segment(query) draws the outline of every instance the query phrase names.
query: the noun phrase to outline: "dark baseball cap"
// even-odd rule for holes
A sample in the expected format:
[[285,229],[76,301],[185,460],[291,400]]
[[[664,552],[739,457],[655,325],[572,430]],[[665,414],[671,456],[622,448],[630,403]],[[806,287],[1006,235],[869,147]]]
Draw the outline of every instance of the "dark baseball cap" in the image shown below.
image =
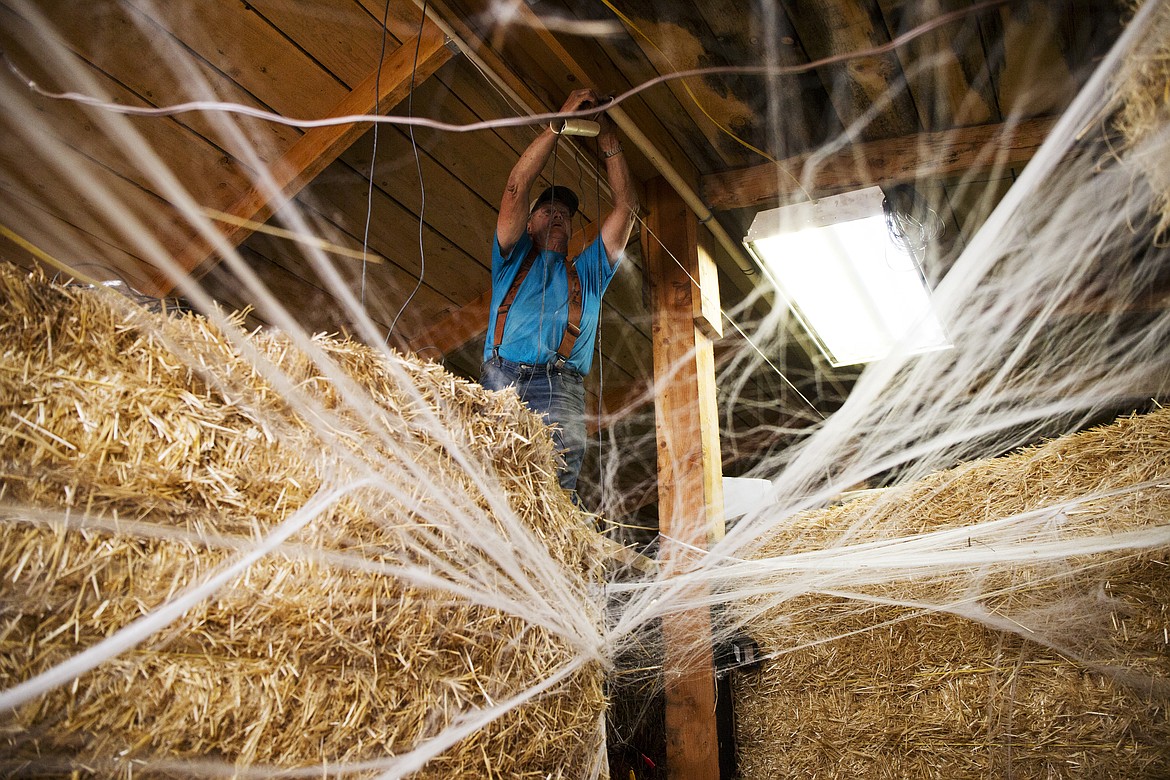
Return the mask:
[[568,208],[571,216],[575,215],[578,209],[579,202],[576,194],[571,190],[566,187],[554,185],[547,188],[533,201],[530,207],[530,215],[538,207],[545,203],[552,202],[556,202],[560,203]]

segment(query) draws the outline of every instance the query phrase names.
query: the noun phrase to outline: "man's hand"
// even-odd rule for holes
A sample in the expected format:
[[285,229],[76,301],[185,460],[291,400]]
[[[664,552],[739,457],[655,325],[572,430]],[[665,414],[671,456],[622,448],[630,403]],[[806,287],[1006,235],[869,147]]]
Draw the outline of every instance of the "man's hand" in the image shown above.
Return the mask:
[[[501,251],[506,254],[513,248],[525,232],[529,216],[528,201],[530,190],[553,151],[558,136],[547,126],[528,147],[513,167],[501,199],[497,220],[496,235]],[[597,104],[598,98],[593,89],[578,89],[570,94],[561,109],[562,113],[587,110]]]
[[569,95],[561,109],[560,113],[566,113],[579,111],[587,109],[597,105],[599,100],[593,89],[586,88],[575,90]]

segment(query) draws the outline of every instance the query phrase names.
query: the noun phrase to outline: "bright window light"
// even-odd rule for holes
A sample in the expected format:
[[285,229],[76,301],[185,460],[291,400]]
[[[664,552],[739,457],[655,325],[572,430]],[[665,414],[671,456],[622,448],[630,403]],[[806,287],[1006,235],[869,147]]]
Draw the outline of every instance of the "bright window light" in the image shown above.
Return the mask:
[[932,308],[929,291],[920,268],[906,250],[891,239],[882,206],[882,189],[872,188],[758,213],[744,241],[789,303],[793,311],[834,367],[877,361],[897,348],[911,354],[951,347]]

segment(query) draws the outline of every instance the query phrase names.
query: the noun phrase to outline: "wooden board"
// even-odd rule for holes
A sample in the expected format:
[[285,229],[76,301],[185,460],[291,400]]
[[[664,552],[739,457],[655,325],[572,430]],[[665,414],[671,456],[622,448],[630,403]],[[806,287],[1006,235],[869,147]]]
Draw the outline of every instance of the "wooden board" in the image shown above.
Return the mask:
[[[643,240],[643,251],[650,273],[654,320],[653,336],[658,440],[658,480],[661,570],[666,574],[686,572],[696,564],[696,554],[722,535],[722,491],[713,354],[710,339],[695,325],[692,295],[696,291],[693,279],[698,279],[697,220],[678,196],[659,178],[648,185],[650,235],[657,237]],[[703,607],[663,616],[667,759],[669,778],[714,778],[719,776],[719,752],[715,721],[715,684],[709,611]]]
[[703,178],[703,195],[717,208],[737,208],[747,206],[773,207],[788,202],[858,189],[876,184],[883,186],[960,175],[971,175],[984,170],[1000,170],[1025,164],[1035,154],[1054,124],[1054,119],[1043,117],[1016,123],[1004,123],[912,135],[856,144],[836,154],[794,157],[774,165],[768,164],[711,175]]
[[276,28],[262,17],[251,11],[248,3],[156,3],[151,0],[122,0],[141,14],[143,25],[153,25],[156,34],[173,37],[181,45],[228,77],[263,105],[284,116],[311,118],[324,116],[348,94],[350,89],[324,69],[305,52],[294,45]]
[[[257,108],[266,107],[226,75],[198,57],[193,57],[181,42],[160,30],[148,19],[131,7],[108,3],[77,3],[70,0],[46,0],[37,4],[70,49],[120,87],[110,94],[124,104],[160,107],[186,101],[200,94],[222,101]],[[208,140],[218,151],[236,158],[251,154],[268,164],[302,134],[300,130],[289,126],[236,115],[231,118],[231,124],[239,128],[239,134],[225,132],[224,115],[212,112],[193,111],[166,118],[141,118],[133,121],[140,131],[152,133],[157,125],[173,122]],[[145,58],[158,62],[161,67],[141,67]],[[166,157],[172,166],[181,167],[182,158]],[[54,80],[49,85],[71,88],[79,84],[59,84]],[[1,28],[12,29],[6,22]]]

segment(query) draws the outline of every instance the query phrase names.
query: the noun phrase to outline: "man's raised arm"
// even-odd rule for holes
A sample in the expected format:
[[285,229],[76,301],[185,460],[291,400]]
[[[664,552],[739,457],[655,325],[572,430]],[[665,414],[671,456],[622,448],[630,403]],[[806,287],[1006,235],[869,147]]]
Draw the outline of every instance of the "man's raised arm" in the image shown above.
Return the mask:
[[[496,233],[502,253],[506,255],[516,244],[524,233],[529,215],[529,196],[532,186],[545,166],[556,144],[557,137],[547,125],[520,157],[511,172],[501,200],[496,229]],[[596,103],[598,99],[592,89],[580,89],[570,94],[562,108],[562,112],[576,111]]]
[[614,199],[613,209],[605,218],[602,224],[601,235],[611,264],[616,263],[623,253],[629,239],[638,209],[637,197],[622,145],[612,122],[607,115],[601,114],[602,128],[598,138],[601,154],[604,160],[608,180]]

